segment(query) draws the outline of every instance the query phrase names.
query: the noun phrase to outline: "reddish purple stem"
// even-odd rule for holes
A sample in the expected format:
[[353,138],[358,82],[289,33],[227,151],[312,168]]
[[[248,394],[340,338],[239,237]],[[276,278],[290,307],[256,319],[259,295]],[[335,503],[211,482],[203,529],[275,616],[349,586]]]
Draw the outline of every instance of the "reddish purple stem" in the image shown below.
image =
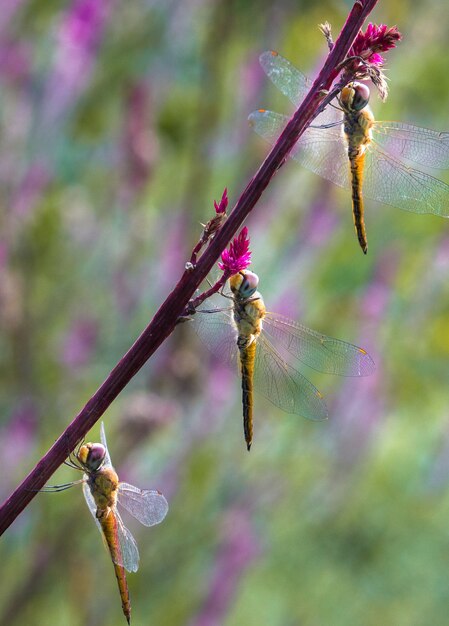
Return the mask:
[[242,224],[297,141],[316,115],[326,95],[322,90],[329,90],[338,73],[338,67],[345,57],[366,18],[379,0],[357,0],[354,5],[341,32],[322,69],[309,92],[282,133],[277,142],[243,192],[222,228],[217,233],[193,270],[186,270],[173,290],[159,309],[150,323],[115,367],[100,387],[34,468],[0,508],[0,536],[5,531],[45,484],[54,472],[105,412],[114,400],[173,330],[196,290],[206,277],[237,230]]
[[195,298],[189,302],[186,312],[187,314],[197,308],[202,302],[216,293],[223,287],[231,275],[225,271],[219,279],[212,287]]
[[199,253],[205,244],[203,237],[198,241],[198,242],[194,248],[190,259],[190,263],[194,266],[196,265],[197,261],[197,257]]

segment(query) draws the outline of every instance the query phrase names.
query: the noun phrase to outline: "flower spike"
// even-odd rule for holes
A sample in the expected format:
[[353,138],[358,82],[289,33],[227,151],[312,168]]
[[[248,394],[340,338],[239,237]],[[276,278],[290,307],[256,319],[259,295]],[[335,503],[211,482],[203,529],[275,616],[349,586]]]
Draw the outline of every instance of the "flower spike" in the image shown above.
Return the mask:
[[361,80],[371,80],[377,88],[380,96],[383,101],[387,99],[388,93],[387,81],[382,69],[385,59],[380,53],[385,52],[395,47],[402,37],[396,26],[388,27],[384,23],[378,26],[370,22],[365,32],[360,30],[352,46],[349,50],[347,59],[343,63],[346,68],[343,78],[346,83],[354,79]]
[[220,202],[218,204],[215,200],[214,203],[214,207],[217,215],[224,214],[226,213],[226,211],[228,204],[227,188],[225,188],[222,195]]
[[396,26],[390,28],[383,24],[378,26],[370,22],[365,32],[361,31],[358,34],[352,46],[349,51],[348,56],[357,56],[371,64],[379,67],[383,65],[385,61],[384,57],[379,53],[385,52],[395,47],[402,37]]
[[251,262],[251,251],[249,250],[250,240],[248,236],[248,231],[247,227],[244,227],[238,236],[230,243],[229,248],[224,250],[221,255],[222,261],[218,263],[220,269],[229,275],[233,275],[247,268]]

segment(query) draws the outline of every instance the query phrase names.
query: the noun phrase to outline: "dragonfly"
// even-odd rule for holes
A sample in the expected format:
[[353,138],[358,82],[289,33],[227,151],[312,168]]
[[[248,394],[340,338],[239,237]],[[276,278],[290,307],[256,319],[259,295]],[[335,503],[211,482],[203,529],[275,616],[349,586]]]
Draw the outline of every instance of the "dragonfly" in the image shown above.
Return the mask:
[[[443,169],[449,168],[449,132],[440,132],[403,123],[387,121],[376,121],[368,105],[370,89],[363,83],[351,82],[342,89],[338,101],[340,108],[330,104],[298,140],[290,155],[307,169],[341,187],[351,188],[354,225],[360,246],[365,254],[368,248],[364,216],[363,196],[390,205],[409,211],[422,214],[427,213],[449,218],[449,185],[415,167],[415,164],[430,168]],[[299,105],[312,85],[311,81],[286,59],[274,51],[266,51],[260,57],[260,64],[267,75],[275,85],[295,106]],[[274,144],[288,121],[289,117],[270,111],[261,109],[248,115],[250,124],[259,135]]]
[[164,496],[157,490],[142,490],[130,484],[119,481],[118,476],[112,465],[108,449],[104,426],[102,422],[100,433],[101,443],[88,443],[81,445],[75,454],[74,458],[70,456],[66,464],[84,472],[82,479],[60,485],[48,486],[41,491],[63,491],[77,484],[82,484],[84,496],[89,509],[108,549],[114,566],[122,604],[122,609],[128,624],[130,624],[131,606],[125,571],[134,572],[138,570],[139,562],[139,551],[134,537],[124,524],[117,507],[118,503],[145,526],[152,526],[163,521],[168,511],[168,504]]
[[[249,452],[253,439],[253,393],[256,389],[276,406],[288,413],[296,414],[312,420],[325,420],[328,416],[328,411],[322,395],[308,379],[287,362],[292,356],[317,371],[344,376],[367,376],[375,370],[374,362],[364,349],[317,332],[278,314],[267,312],[261,293],[257,290],[259,280],[258,275],[246,269],[229,278],[230,294],[221,294],[232,301],[230,306],[222,307],[216,305],[214,299],[210,309],[198,309],[191,319],[197,333],[206,346],[225,363],[240,369],[242,386],[243,422],[244,438]],[[286,359],[278,352],[277,345],[286,353]]]

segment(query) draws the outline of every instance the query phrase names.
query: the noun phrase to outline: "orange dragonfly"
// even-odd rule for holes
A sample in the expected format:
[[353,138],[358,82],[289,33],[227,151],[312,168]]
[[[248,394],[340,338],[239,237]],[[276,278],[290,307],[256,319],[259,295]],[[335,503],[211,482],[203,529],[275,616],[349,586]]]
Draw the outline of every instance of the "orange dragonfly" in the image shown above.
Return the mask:
[[365,350],[349,343],[328,337],[280,315],[266,310],[262,296],[257,290],[259,280],[256,274],[247,270],[243,270],[229,279],[231,295],[221,294],[231,300],[231,306],[223,307],[216,305],[216,298],[210,299],[213,308],[197,310],[192,319],[196,331],[207,347],[225,363],[240,369],[242,381],[243,425],[247,450],[251,447],[253,436],[253,391],[257,390],[282,410],[313,420],[322,420],[328,418],[328,412],[322,395],[309,380],[287,362],[275,346],[312,368],[321,372],[347,376],[365,376],[374,372],[374,363]]
[[118,503],[145,526],[152,526],[163,521],[168,511],[168,504],[164,496],[156,490],[143,490],[124,482],[120,482],[111,462],[107,445],[103,422],[100,429],[101,443],[88,443],[80,446],[73,459],[65,464],[84,472],[83,479],[62,485],[48,486],[42,491],[63,491],[77,484],[82,484],[85,500],[112,558],[122,603],[123,612],[129,625],[131,613],[131,607],[125,571],[136,572],[139,565],[139,553],[135,539],[124,524],[117,508]]
[[[449,133],[435,131],[398,122],[375,121],[368,104],[370,92],[367,86],[361,83],[351,82],[343,89],[338,99],[341,110],[331,105],[324,110],[298,140],[290,155],[308,169],[339,186],[351,189],[354,224],[362,252],[367,253],[367,241],[364,220],[363,196],[416,213],[429,213],[449,218],[449,185],[426,173],[414,168],[413,164],[439,169],[449,168]],[[298,107],[313,83],[286,59],[273,50],[261,54],[260,62],[264,71],[279,90]],[[256,132],[271,143],[275,143],[289,118],[274,112],[261,109],[250,114],[249,121]]]

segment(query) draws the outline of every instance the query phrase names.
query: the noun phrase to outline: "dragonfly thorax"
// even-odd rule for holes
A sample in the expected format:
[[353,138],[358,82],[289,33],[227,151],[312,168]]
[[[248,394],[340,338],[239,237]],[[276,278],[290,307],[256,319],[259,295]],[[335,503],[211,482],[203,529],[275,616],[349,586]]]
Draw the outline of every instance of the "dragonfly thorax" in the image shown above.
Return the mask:
[[367,106],[361,111],[349,110],[345,110],[343,130],[348,146],[348,152],[349,158],[351,158],[363,155],[367,147],[372,142],[372,129],[374,122],[374,117],[369,107]]
[[107,467],[89,475],[88,482],[89,487],[97,507],[97,518],[99,518],[106,512],[116,504],[117,498],[117,491],[119,483],[117,474],[112,467]]
[[374,122],[374,118],[368,105],[370,93],[368,87],[362,83],[352,82],[343,88],[339,100],[344,112],[344,124],[343,128],[344,134],[348,143],[348,153],[350,158],[362,155],[365,151],[367,145],[371,142],[372,136],[371,129]]
[[251,344],[262,331],[262,320],[266,311],[263,299],[260,293],[256,291],[251,298],[246,299],[242,299],[236,296],[234,298],[234,302],[233,315],[235,324],[237,328],[239,339],[239,348],[244,348]]

